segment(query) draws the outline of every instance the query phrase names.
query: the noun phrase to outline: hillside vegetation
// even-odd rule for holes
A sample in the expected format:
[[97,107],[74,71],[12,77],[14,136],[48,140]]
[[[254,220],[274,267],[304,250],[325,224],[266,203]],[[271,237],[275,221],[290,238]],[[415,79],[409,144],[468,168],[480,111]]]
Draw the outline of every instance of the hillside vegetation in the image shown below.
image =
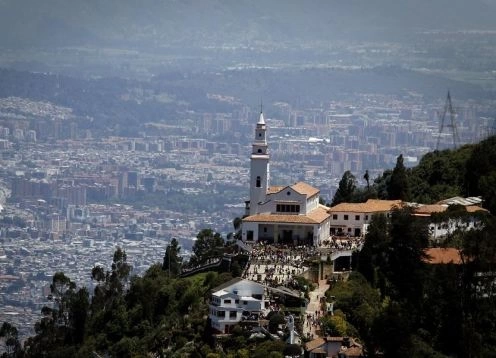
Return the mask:
[[356,178],[348,171],[344,173],[333,201],[332,206],[342,202],[362,202],[370,198],[388,199],[392,200],[399,199],[406,201],[428,204],[434,203],[455,196],[480,196],[483,200],[483,207],[487,209],[492,213],[496,213],[496,136],[492,136],[476,144],[463,146],[455,150],[434,151],[424,155],[417,166],[412,168],[406,168],[403,163],[403,155],[399,156],[394,169],[385,171],[367,187],[358,187]]

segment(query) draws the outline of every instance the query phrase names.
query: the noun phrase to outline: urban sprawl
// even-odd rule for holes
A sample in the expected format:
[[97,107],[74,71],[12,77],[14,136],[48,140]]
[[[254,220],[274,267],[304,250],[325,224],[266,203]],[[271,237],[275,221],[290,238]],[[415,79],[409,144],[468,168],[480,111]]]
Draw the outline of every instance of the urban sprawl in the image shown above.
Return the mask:
[[[233,219],[244,215],[249,186],[251,145],[259,109],[238,105],[239,109],[231,113],[178,113],[178,120],[144,124],[135,137],[103,136],[91,129],[92,118],[77,116],[70,108],[14,97],[0,98],[0,307],[0,321],[12,322],[24,337],[30,335],[50,292],[50,283],[54,272],[62,271],[78,284],[92,288],[91,268],[97,265],[109,266],[116,246],[124,249],[136,275],[144,272],[151,264],[162,261],[167,246],[173,237],[180,239],[182,255],[189,256],[195,235],[203,228],[212,228],[226,237],[233,229]],[[350,96],[349,101],[321,103],[317,108],[297,108],[282,102],[269,104],[277,116],[271,117],[271,109],[265,109],[271,163],[270,184],[283,185],[304,181],[319,189],[321,198],[329,203],[343,173],[349,169],[360,182],[366,169],[373,179],[384,170],[393,167],[398,155],[403,154],[407,165],[415,165],[423,154],[436,149],[439,138],[440,148],[451,148],[455,143],[451,125],[440,131],[439,114],[444,104],[444,97],[435,103],[427,103],[421,94],[411,93],[407,96],[361,95]],[[487,136],[493,122],[484,116],[489,105],[457,102],[456,126],[459,144],[476,142]],[[259,276],[261,267],[253,265],[245,277]],[[230,101],[229,97],[218,97],[223,101]]]

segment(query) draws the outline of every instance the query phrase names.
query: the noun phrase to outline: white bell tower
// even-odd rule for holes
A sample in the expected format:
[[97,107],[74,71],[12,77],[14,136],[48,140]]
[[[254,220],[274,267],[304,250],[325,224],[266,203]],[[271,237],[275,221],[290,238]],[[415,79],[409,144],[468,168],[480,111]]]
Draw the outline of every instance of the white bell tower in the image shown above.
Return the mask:
[[268,147],[266,137],[266,125],[262,110],[259,119],[256,125],[254,141],[252,145],[252,149],[250,171],[250,204],[249,215],[253,215],[259,213],[259,204],[265,202],[267,192],[269,185],[269,160]]

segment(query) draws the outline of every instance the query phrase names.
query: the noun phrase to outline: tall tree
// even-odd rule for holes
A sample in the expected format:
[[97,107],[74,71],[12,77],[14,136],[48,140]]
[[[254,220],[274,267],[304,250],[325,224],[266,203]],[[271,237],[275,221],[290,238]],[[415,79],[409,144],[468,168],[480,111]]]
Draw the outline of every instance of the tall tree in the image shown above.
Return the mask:
[[485,219],[483,228],[479,230],[472,230],[466,233],[463,251],[464,266],[463,275],[463,334],[464,356],[470,357],[483,356],[491,356],[487,353],[496,351],[496,310],[496,291],[495,287],[496,267],[496,240],[494,240],[494,233],[496,229],[496,219],[493,215]]
[[66,356],[70,354],[67,350],[72,345],[79,346],[84,340],[84,336],[86,327],[86,323],[89,313],[89,293],[86,288],[76,289],[76,285],[62,272],[58,272],[53,275],[52,283],[50,287],[52,296],[55,303],[52,309],[46,305],[42,309],[42,317],[40,321],[35,324],[35,328],[36,336],[29,338],[25,343],[25,356]]
[[123,296],[124,290],[127,284],[132,267],[127,262],[127,255],[125,251],[118,247],[114,253],[113,260],[110,271],[105,271],[101,266],[97,266],[92,269],[92,278],[99,283],[95,288],[93,298],[91,304],[93,310],[103,310],[112,307],[113,302],[119,302],[123,300]]
[[374,288],[381,288],[381,292],[384,292],[384,278],[383,274],[386,267],[386,255],[390,240],[389,231],[389,224],[386,215],[382,214],[377,214],[372,216],[371,221],[368,227],[365,237],[365,241],[361,251],[359,252],[358,261],[358,270],[369,282]]
[[180,256],[180,252],[181,248],[177,239],[173,238],[168,246],[167,246],[163,261],[162,269],[167,272],[172,276],[176,276],[181,273],[182,263],[182,257]]
[[68,298],[68,314],[70,334],[71,342],[77,345],[83,344],[85,334],[86,324],[89,312],[90,301],[89,300],[89,293],[86,287],[83,287],[76,291],[71,294]]
[[488,209],[491,213],[496,214],[496,169],[486,175],[482,176],[479,181],[479,185],[480,191],[484,199],[484,204],[483,202],[484,207]]
[[241,238],[241,234],[242,218],[238,217],[237,217],[233,219],[233,225],[234,231],[233,238],[236,240],[240,240]]
[[51,293],[56,303],[56,310],[54,311],[56,319],[56,324],[59,326],[68,326],[68,305],[69,301],[68,297],[73,293],[77,285],[69,279],[63,272],[58,272],[53,275],[52,282],[50,286]]
[[0,329],[0,338],[4,343],[4,349],[5,353],[2,357],[10,358],[14,358],[22,356],[22,350],[21,345],[18,338],[18,332],[17,328],[8,322],[4,322]]
[[193,254],[190,260],[190,264],[195,265],[201,265],[205,263],[210,259],[220,257],[222,254],[224,245],[224,241],[219,233],[215,232],[211,229],[203,229],[198,233],[197,238],[192,248]]
[[345,171],[339,183],[338,188],[335,194],[331,203],[331,207],[343,202],[350,202],[354,193],[356,189],[356,179],[354,175],[349,171]]
[[387,253],[387,277],[392,285],[391,296],[399,300],[405,300],[411,303],[411,307],[418,307],[423,295],[423,287],[425,271],[425,265],[424,260],[426,257],[424,250],[428,245],[428,240],[429,234],[426,222],[413,216],[411,208],[399,208],[392,211],[390,230],[390,235],[391,239]]
[[407,171],[404,165],[404,161],[402,153],[397,158],[396,166],[393,170],[390,181],[388,189],[388,195],[389,199],[394,200],[401,200],[406,201],[410,200],[410,193],[408,179],[407,175]]
[[483,194],[479,184],[479,179],[485,176],[496,170],[496,136],[492,136],[476,145],[466,163],[465,180],[468,195],[474,196]]
[[370,190],[370,179],[368,169],[365,172],[365,173],[363,177],[367,184],[367,190]]
[[388,192],[388,188],[390,184],[392,174],[392,170],[389,169],[384,171],[382,175],[374,179],[374,183],[373,186],[375,190],[377,193],[377,198],[383,200],[385,200],[389,198]]

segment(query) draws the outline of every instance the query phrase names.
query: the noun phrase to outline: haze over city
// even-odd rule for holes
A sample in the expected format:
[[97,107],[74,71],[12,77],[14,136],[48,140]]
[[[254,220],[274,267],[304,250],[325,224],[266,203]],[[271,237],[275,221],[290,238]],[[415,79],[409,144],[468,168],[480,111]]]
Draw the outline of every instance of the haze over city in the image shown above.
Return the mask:
[[[416,166],[425,153],[477,143],[496,133],[496,0],[429,0],[312,0],[190,0],[144,1],[115,0],[0,0],[0,321],[15,322],[24,338],[34,333],[33,328],[50,291],[50,283],[55,272],[62,271],[79,285],[94,288],[90,269],[96,265],[108,266],[116,246],[125,249],[134,274],[142,274],[152,263],[161,262],[173,236],[179,239],[185,260],[190,256],[196,233],[209,227],[227,237],[234,234],[233,219],[244,215],[249,192],[250,158],[255,127],[262,110],[267,126],[271,185],[285,185],[303,181],[319,189],[323,203],[331,203],[344,172],[351,171],[360,186],[366,186],[365,173],[373,180],[394,167],[400,153],[407,167]],[[453,110],[446,112],[448,90]]]

